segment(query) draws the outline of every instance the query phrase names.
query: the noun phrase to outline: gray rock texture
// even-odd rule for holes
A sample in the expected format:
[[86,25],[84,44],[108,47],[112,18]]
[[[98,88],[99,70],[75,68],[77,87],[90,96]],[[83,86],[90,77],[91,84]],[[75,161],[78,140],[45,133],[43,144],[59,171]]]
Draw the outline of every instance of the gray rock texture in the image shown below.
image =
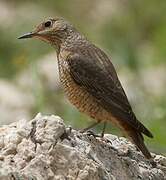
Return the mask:
[[91,133],[85,133],[83,134],[66,126],[61,118],[53,115],[49,116],[44,116],[39,114],[31,121],[23,120],[4,126],[0,127],[0,180],[131,180],[142,180],[162,180],[166,179],[166,157],[153,154],[153,155],[157,164],[156,168],[152,166],[135,147],[135,146],[124,138],[119,138],[108,133],[104,138],[96,137]]

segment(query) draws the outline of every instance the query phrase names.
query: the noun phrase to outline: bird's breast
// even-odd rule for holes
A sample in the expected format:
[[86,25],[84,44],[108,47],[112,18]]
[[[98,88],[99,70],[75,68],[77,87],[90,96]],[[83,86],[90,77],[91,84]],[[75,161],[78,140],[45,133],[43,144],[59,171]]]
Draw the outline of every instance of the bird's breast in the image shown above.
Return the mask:
[[59,70],[60,80],[61,82],[66,95],[67,95],[67,97],[72,104],[77,107],[80,111],[85,113],[94,118],[99,110],[100,108],[96,103],[93,97],[91,97],[89,93],[87,91],[77,84],[75,82],[71,76],[70,73],[70,68],[67,62],[63,59],[59,59],[58,61],[59,66]]
[[99,114],[103,113],[102,112],[102,109],[98,104],[94,97],[93,97],[82,87],[77,84],[76,83],[73,79],[70,74],[70,68],[67,62],[66,61],[64,56],[59,56],[58,59],[59,70],[60,80],[64,89],[65,93],[67,96],[70,102],[79,109],[79,111],[83,112],[90,116],[90,117],[94,118],[98,120],[102,120]]

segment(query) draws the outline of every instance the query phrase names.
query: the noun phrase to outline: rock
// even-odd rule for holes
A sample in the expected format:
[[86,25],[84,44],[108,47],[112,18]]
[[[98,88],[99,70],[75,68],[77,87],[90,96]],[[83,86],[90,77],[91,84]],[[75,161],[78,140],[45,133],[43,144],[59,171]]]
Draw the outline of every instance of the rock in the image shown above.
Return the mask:
[[138,179],[149,180],[147,179],[156,180],[162,180],[166,179],[166,166],[165,162],[166,158],[160,155],[154,155],[157,166],[152,168],[152,166],[135,147],[135,146],[124,138],[119,138],[116,136],[108,134],[104,138],[96,137],[91,133],[85,133],[83,134],[66,126],[61,118],[53,115],[49,116],[45,116],[38,114],[33,120],[29,121],[25,120],[21,120],[12,124],[3,126],[0,129],[0,179],[3,180],[23,179],[46,180],[54,179],[57,180],[75,180],[73,179],[82,180],[128,180],[134,180]]

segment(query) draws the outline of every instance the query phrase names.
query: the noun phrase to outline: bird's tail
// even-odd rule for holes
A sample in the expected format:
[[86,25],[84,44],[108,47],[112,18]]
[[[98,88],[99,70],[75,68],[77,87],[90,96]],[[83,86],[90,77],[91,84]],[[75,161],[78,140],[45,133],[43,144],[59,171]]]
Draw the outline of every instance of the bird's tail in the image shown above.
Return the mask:
[[122,124],[120,124],[120,126],[124,131],[124,132],[128,137],[138,148],[143,154],[146,158],[150,160],[151,159],[153,159],[151,155],[144,142],[144,138],[142,134],[143,132],[141,130],[139,131],[128,124],[124,123]]
[[126,134],[129,138],[138,148],[149,161],[153,167],[156,167],[156,163],[151,155],[151,154],[147,148],[144,142],[144,139],[142,133],[135,130],[133,127],[129,126],[123,126],[123,130],[124,129]]
[[149,151],[145,145],[143,135],[139,132],[135,132],[137,131],[133,130],[129,132],[129,135],[131,139],[133,142],[143,154],[147,159],[152,159],[152,157]]

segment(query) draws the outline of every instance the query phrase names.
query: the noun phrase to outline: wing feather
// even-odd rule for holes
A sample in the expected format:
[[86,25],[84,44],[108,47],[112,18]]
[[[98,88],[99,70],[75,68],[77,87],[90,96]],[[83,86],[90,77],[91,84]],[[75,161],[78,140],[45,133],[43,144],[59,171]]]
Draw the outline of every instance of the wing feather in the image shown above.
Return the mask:
[[98,102],[103,108],[112,113],[115,117],[120,119],[124,121],[130,125],[135,129],[140,132],[150,137],[153,137],[151,133],[143,124],[138,121],[134,113],[133,112],[127,97],[125,93],[117,76],[115,69],[110,60],[103,51],[100,50],[95,47],[93,52],[89,52],[90,55],[91,53],[91,57],[81,54],[81,53],[73,55],[69,55],[67,59],[68,64],[70,68],[70,73],[72,77],[75,81],[78,84],[88,91],[93,97],[95,97]]

